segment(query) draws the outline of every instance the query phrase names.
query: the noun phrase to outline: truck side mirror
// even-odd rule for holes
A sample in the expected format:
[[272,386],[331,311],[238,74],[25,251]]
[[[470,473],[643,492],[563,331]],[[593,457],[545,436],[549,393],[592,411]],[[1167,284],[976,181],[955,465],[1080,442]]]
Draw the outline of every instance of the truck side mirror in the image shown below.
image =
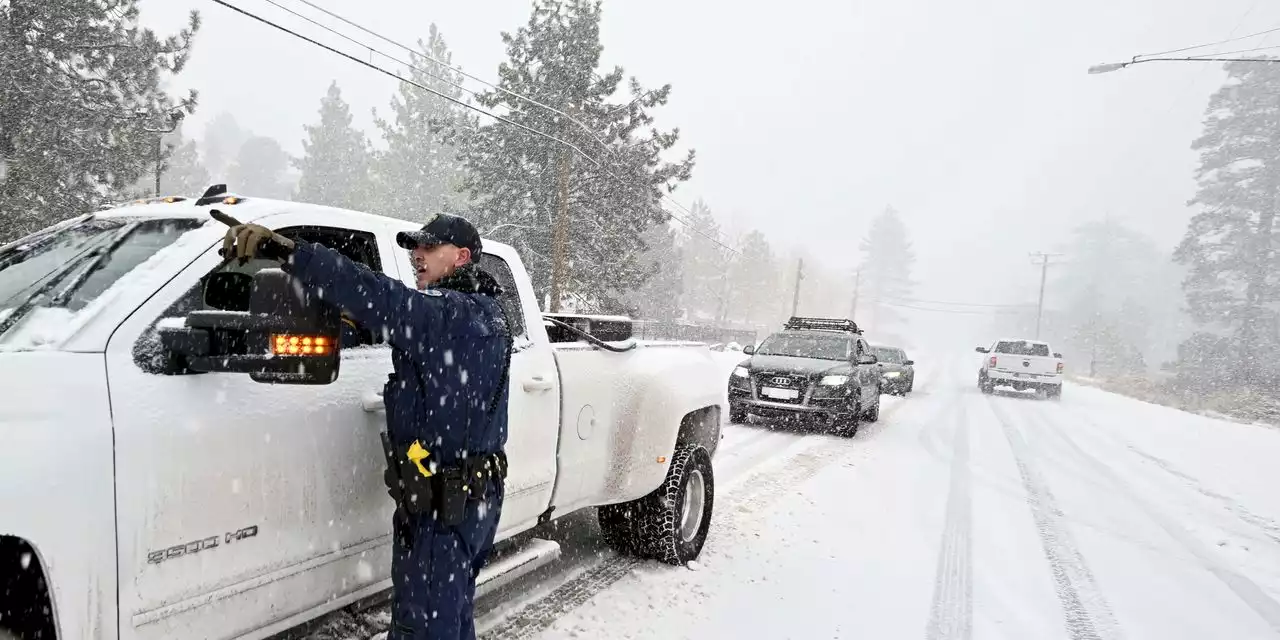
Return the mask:
[[989,353],[989,349],[985,347],[979,347],[975,348],[976,352],[985,354]]
[[755,352],[755,347],[751,345],[747,345],[742,348],[742,353],[749,355],[753,355]]
[[[294,283],[290,277],[279,269],[264,269],[253,276],[247,310],[219,310],[195,311],[188,315],[183,327],[161,328],[161,341],[166,348],[183,356],[190,370],[202,372],[248,373],[254,381],[288,384],[329,384],[338,377],[341,328],[340,311]],[[206,301],[210,303],[210,286],[215,296],[234,292],[235,278],[220,278],[216,274],[206,286]]]
[[1061,353],[1057,352],[1055,352],[1054,354],[1053,352],[1053,357],[1060,359],[1063,357]]

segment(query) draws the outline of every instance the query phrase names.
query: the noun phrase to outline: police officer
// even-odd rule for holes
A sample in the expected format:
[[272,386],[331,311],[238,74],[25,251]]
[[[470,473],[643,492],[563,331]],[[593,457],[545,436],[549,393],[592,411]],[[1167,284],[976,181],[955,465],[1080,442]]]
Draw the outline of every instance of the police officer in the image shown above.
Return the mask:
[[420,230],[397,234],[397,243],[411,253],[418,292],[320,245],[289,240],[257,224],[236,224],[226,233],[224,255],[244,260],[256,257],[279,259],[284,269],[322,299],[344,309],[363,326],[386,337],[393,349],[394,371],[384,389],[388,488],[398,504],[394,523],[392,620],[388,640],[474,639],[473,607],[475,580],[492,547],[502,504],[506,461],[503,451],[507,437],[508,372],[511,342],[507,322],[496,296],[502,291],[493,278],[476,267],[483,245],[475,227],[464,218],[442,214],[433,216]]

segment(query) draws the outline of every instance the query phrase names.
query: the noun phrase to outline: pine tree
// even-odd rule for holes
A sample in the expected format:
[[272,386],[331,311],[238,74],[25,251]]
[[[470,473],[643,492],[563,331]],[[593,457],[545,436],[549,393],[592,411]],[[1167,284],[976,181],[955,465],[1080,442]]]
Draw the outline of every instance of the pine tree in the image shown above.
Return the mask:
[[611,102],[624,78],[621,67],[597,75],[600,58],[600,3],[592,0],[535,0],[532,16],[524,27],[502,36],[510,59],[499,67],[499,86],[571,115],[572,120],[498,90],[482,94],[478,101],[489,109],[499,108],[517,123],[559,138],[595,159],[589,159],[563,144],[498,121],[481,127],[466,146],[467,188],[474,198],[473,211],[485,226],[504,229],[529,266],[536,289],[554,311],[568,300],[581,310],[607,311],[618,306],[621,293],[639,288],[649,273],[639,265],[645,231],[670,219],[661,205],[661,196],[691,176],[693,152],[679,162],[665,162],[661,156],[678,142],[678,130],[663,132],[652,128],[653,118],[647,111],[668,102],[670,85],[649,92],[633,79],[629,83],[631,99],[619,103]]
[[249,138],[253,137],[251,132],[241,127],[232,115],[223,111],[210,121],[205,128],[202,147],[204,155],[204,163],[215,183],[226,181],[227,171],[239,150]]
[[1161,350],[1171,350],[1164,344],[1165,336],[1176,332],[1180,313],[1176,301],[1178,276],[1175,267],[1149,238],[1109,218],[1086,223],[1073,230],[1065,251],[1071,259],[1054,268],[1057,274],[1049,289],[1051,296],[1046,304],[1055,306],[1054,316],[1063,331],[1069,360],[1088,365],[1095,375],[1143,372],[1141,367]]
[[690,317],[694,319],[722,321],[727,309],[728,288],[727,273],[730,254],[718,241],[721,235],[721,230],[709,207],[701,200],[696,200],[690,209],[691,216],[687,219],[689,224],[681,228],[680,244],[683,261],[685,303]]
[[[181,196],[198,196],[211,184],[209,175],[201,160],[196,143],[185,139],[183,130],[180,126],[173,132],[162,136],[162,159],[160,167],[161,175],[159,195],[164,196],[174,195]],[[156,195],[155,167],[153,163],[148,170],[125,194],[128,198],[150,198]]]
[[274,139],[257,136],[248,139],[240,148],[233,163],[228,170],[230,192],[252,197],[288,199],[292,190],[286,175],[291,161],[290,157]]
[[1193,218],[1175,254],[1176,260],[1190,268],[1183,285],[1190,314],[1208,331],[1225,336],[1234,361],[1229,369],[1209,374],[1227,385],[1249,384],[1273,388],[1280,380],[1280,269],[1275,248],[1280,230],[1275,219],[1280,202],[1280,131],[1275,124],[1280,113],[1275,97],[1280,94],[1280,64],[1228,63],[1228,82],[1210,98],[1203,133],[1191,146],[1201,157],[1196,176],[1200,187],[1190,203],[1204,208]]
[[869,326],[873,326],[879,331],[895,331],[902,321],[892,308],[911,294],[913,287],[911,272],[914,256],[905,226],[896,210],[890,206],[873,220],[871,229],[860,245],[863,258],[859,267],[861,280],[861,297],[868,302],[860,308],[871,309]]
[[296,199],[300,201],[357,210],[367,209],[370,191],[369,176],[370,154],[369,143],[364,133],[354,128],[349,107],[342,99],[341,92],[335,80],[321,102],[319,124],[304,126],[308,136],[303,142],[304,156],[293,161],[301,173]]
[[766,238],[761,232],[753,230],[745,235],[738,245],[739,253],[733,255],[728,269],[730,294],[726,319],[735,324],[749,324],[762,326],[774,324],[783,309],[781,294],[777,282],[778,263]]
[[0,165],[5,166],[0,184],[0,236],[13,237],[98,207],[129,189],[143,174],[153,169],[158,131],[170,128],[174,111],[189,113],[195,108],[195,92],[177,101],[161,88],[167,77],[181,72],[199,24],[199,14],[192,12],[188,27],[172,37],[163,38],[139,26],[138,0],[11,0],[0,4]]
[[179,138],[178,145],[170,146],[172,150],[164,166],[161,181],[161,195],[200,196],[211,183],[209,172],[204,167],[200,158],[196,141],[183,141]]
[[[467,204],[461,190],[464,182],[465,170],[457,148],[474,124],[458,104],[407,83],[401,83],[398,94],[391,101],[391,120],[374,117],[386,143],[386,150],[378,154],[374,168],[376,193],[373,209],[383,214],[408,220],[421,220],[428,214],[440,212],[465,213]],[[450,66],[452,55],[436,25],[431,24],[427,42],[417,42],[424,55],[413,55],[414,68],[408,72],[414,82],[460,100],[462,93],[458,85],[466,79]]]
[[627,293],[624,297],[631,313],[643,319],[665,322],[673,322],[680,319],[683,311],[683,276],[682,249],[676,244],[677,234],[667,224],[656,225],[645,233],[643,239],[648,247],[640,261],[641,268],[645,269],[649,275],[637,290]]

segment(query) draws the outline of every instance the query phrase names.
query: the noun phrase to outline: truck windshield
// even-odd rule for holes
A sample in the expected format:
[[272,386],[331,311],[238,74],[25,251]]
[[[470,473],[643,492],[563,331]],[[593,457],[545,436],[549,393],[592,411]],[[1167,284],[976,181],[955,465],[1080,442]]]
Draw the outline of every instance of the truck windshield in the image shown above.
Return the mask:
[[776,355],[833,360],[848,360],[853,352],[853,341],[848,338],[837,336],[780,333],[772,335],[763,342],[757,352],[762,355]]
[[93,218],[89,217],[58,230],[35,235],[11,244],[0,255],[0,335],[11,328],[27,313],[36,308],[62,308],[72,312],[79,310],[98,297],[124,275],[173,242],[184,233],[200,226],[202,221],[190,219]]
[[1002,341],[997,344],[995,353],[1028,356],[1042,356],[1046,357],[1050,355],[1048,344],[1020,341]]

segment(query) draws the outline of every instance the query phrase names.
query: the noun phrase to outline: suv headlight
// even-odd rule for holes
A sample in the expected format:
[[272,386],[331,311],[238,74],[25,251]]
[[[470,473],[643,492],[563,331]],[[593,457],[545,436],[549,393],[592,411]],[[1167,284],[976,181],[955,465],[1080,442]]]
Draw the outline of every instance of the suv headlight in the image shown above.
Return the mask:
[[822,378],[819,385],[830,386],[841,386],[847,383],[849,379],[849,375],[827,375]]
[[749,371],[746,367],[742,366],[737,366],[734,370],[732,374],[734,377],[743,378],[747,378],[749,375]]
[[896,371],[885,372],[884,377],[889,378],[896,378],[901,376],[901,372]]

